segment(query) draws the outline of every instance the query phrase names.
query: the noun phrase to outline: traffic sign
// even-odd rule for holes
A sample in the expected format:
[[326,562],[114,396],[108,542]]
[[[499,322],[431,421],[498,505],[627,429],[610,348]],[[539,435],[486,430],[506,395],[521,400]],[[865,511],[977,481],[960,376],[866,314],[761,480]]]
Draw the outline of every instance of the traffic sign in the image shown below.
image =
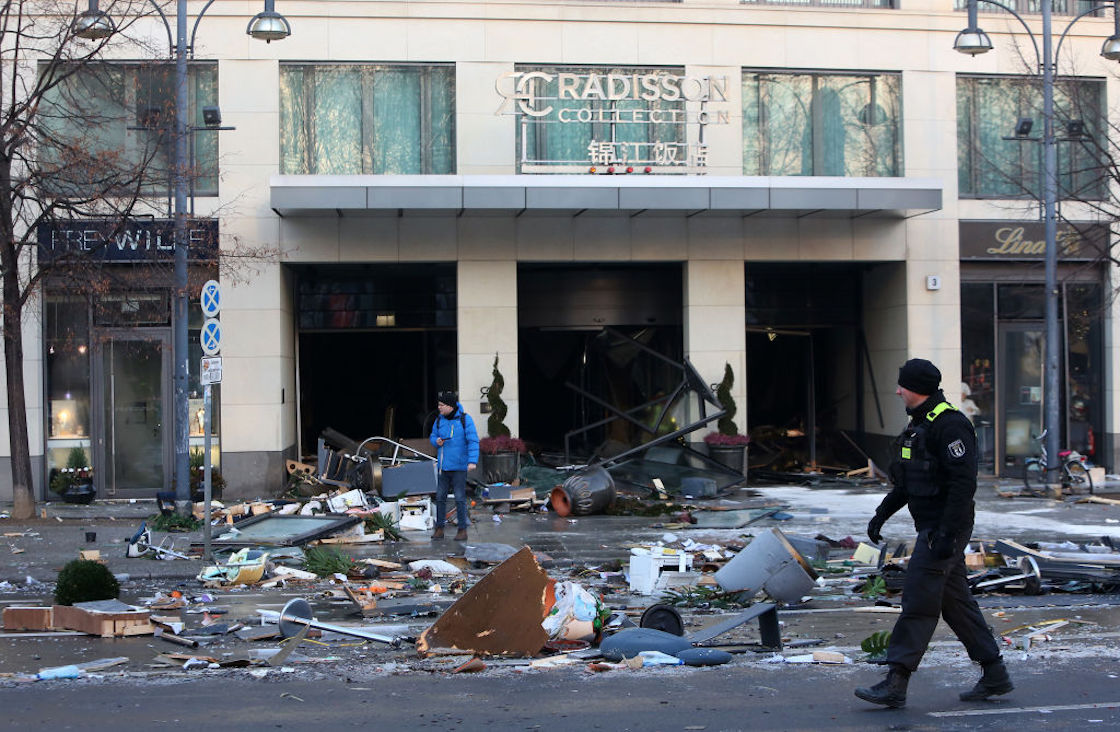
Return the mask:
[[215,318],[219,313],[221,308],[220,297],[220,288],[219,283],[215,280],[209,280],[203,286],[201,292],[201,307],[204,317],[209,318]]
[[210,356],[215,356],[220,352],[221,338],[221,328],[220,321],[214,318],[210,318],[204,322],[200,334],[200,344],[205,355]]
[[201,359],[200,380],[202,385],[215,384],[220,384],[222,380],[222,361],[221,357],[204,357]]

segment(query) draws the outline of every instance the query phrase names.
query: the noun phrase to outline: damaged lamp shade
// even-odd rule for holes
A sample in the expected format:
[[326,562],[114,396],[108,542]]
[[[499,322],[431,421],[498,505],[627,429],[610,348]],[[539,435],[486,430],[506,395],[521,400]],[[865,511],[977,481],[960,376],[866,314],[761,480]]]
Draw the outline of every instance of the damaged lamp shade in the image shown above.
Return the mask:
[[810,565],[793,546],[779,529],[773,528],[768,532],[761,533],[726,565],[714,574],[714,578],[726,592],[748,592],[752,595],[764,590],[774,599],[786,603],[796,602],[814,587],[817,575]]

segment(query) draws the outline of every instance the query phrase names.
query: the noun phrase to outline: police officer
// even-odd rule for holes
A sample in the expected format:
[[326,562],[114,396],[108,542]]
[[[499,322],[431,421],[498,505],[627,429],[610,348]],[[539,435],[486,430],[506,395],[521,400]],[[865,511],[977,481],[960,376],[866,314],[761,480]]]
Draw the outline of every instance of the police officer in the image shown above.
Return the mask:
[[1014,689],[995,640],[968,586],[963,552],[972,534],[977,472],[976,437],[970,420],[946,400],[940,385],[941,372],[927,359],[910,359],[900,368],[896,393],[901,397],[911,421],[895,443],[890,473],[893,485],[868,524],[868,537],[879,544],[883,524],[904,505],[908,507],[919,535],[908,563],[902,597],[902,612],[894,627],[887,652],[888,677],[874,686],[855,689],[856,696],[869,702],[895,708],[904,707],[910,674],[917,669],[941,616],[965,647],[971,659],[982,666],[982,676],[972,689],[959,695],[963,701],[979,701]]

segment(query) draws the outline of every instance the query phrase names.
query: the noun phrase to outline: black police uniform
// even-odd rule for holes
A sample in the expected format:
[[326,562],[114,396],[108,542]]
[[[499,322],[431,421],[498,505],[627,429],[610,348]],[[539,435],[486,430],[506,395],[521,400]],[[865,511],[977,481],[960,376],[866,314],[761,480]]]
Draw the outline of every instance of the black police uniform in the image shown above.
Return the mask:
[[906,410],[912,419],[896,442],[891,468],[893,486],[875,512],[881,523],[907,505],[919,535],[908,563],[902,598],[902,611],[892,633],[886,661],[912,672],[918,668],[941,615],[965,647],[971,659],[983,665],[1000,660],[1000,651],[968,585],[963,552],[972,534],[977,471],[976,436],[970,420],[947,402],[940,389],[919,406]]

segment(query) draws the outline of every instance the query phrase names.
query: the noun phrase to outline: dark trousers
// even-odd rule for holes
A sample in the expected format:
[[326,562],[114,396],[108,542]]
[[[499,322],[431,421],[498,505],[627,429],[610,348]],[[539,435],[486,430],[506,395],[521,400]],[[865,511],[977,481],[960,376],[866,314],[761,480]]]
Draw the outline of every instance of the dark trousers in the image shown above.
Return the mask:
[[932,637],[941,616],[966,648],[970,659],[983,665],[1000,658],[999,648],[968,586],[963,551],[970,537],[971,529],[958,537],[952,556],[942,561],[934,557],[928,543],[930,532],[926,530],[919,532],[914,551],[908,562],[902,598],[902,612],[894,627],[887,652],[887,663],[900,665],[912,672],[917,669]]
[[446,521],[446,503],[449,493],[454,495],[457,511],[457,524],[460,529],[465,530],[469,524],[468,510],[466,492],[466,481],[467,471],[439,471],[437,483],[435,527],[443,527]]

